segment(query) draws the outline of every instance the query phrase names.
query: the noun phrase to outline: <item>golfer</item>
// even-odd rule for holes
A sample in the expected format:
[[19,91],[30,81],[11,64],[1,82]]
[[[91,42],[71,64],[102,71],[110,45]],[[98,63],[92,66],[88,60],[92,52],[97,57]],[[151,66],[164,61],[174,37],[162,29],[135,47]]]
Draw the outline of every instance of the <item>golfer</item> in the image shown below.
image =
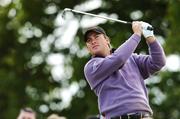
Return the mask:
[[[151,25],[145,22],[139,21],[134,21],[132,24],[132,28],[133,32],[132,36],[121,45],[117,49],[113,51],[110,46],[110,40],[105,31],[100,27],[94,27],[87,29],[84,35],[84,38],[87,48],[92,56],[92,57],[87,63],[84,68],[84,73],[87,80],[91,88],[98,97],[98,103],[100,112],[104,117],[106,119],[152,119],[153,112],[149,104],[148,94],[146,86],[144,80],[161,69],[165,64],[165,55],[163,49],[156,39],[154,35],[152,30],[146,30],[147,26],[152,27]],[[149,55],[140,55],[133,53],[141,40],[142,34],[145,38],[149,49]]]

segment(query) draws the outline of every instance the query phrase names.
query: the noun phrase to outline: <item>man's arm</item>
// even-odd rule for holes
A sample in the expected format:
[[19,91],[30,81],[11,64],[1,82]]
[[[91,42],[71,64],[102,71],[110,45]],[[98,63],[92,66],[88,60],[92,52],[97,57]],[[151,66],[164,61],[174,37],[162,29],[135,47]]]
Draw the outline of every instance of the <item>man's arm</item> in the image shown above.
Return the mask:
[[[148,75],[150,75],[158,71],[164,66],[166,61],[165,59],[165,55],[164,51],[162,47],[158,42],[155,37],[153,33],[153,31],[145,29],[143,29],[143,35],[145,38],[149,48],[149,55],[135,55],[134,58],[137,63],[141,73],[145,79],[146,78],[150,76]],[[144,22],[143,21],[142,26],[146,27],[150,25],[151,26],[150,24]]]

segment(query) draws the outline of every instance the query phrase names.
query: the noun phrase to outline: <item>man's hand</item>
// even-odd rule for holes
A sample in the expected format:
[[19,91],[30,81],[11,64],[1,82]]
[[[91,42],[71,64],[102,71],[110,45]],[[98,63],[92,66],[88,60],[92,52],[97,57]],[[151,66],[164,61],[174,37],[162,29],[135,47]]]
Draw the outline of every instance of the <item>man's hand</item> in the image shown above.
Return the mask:
[[149,30],[146,28],[151,27],[152,27],[149,23],[143,22],[141,22],[143,35],[146,39],[147,38],[151,36],[154,36],[153,30]]
[[151,27],[152,27],[149,23],[143,22],[141,22],[143,35],[146,39],[147,43],[151,43],[155,41],[156,40],[154,36],[153,30],[149,30],[146,28]]
[[139,35],[140,37],[142,33],[142,28],[141,24],[143,24],[139,21],[133,21],[132,24],[132,29],[134,33],[135,34]]

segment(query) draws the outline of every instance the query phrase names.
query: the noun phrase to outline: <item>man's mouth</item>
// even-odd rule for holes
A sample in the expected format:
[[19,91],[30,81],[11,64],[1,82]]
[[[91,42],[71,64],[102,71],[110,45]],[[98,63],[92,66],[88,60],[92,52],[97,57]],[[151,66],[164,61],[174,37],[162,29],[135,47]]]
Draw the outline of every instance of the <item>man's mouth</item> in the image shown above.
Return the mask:
[[100,45],[96,45],[91,48],[95,49]]

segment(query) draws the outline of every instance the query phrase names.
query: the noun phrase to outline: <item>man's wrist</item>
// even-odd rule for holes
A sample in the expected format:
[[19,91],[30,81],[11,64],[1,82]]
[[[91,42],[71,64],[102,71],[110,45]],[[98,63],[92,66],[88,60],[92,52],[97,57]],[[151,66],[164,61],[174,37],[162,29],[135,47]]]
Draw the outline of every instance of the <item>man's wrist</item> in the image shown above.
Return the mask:
[[133,33],[141,37],[141,33],[139,32],[135,32]]
[[156,38],[154,36],[150,36],[146,38],[147,43],[150,44],[156,41]]

